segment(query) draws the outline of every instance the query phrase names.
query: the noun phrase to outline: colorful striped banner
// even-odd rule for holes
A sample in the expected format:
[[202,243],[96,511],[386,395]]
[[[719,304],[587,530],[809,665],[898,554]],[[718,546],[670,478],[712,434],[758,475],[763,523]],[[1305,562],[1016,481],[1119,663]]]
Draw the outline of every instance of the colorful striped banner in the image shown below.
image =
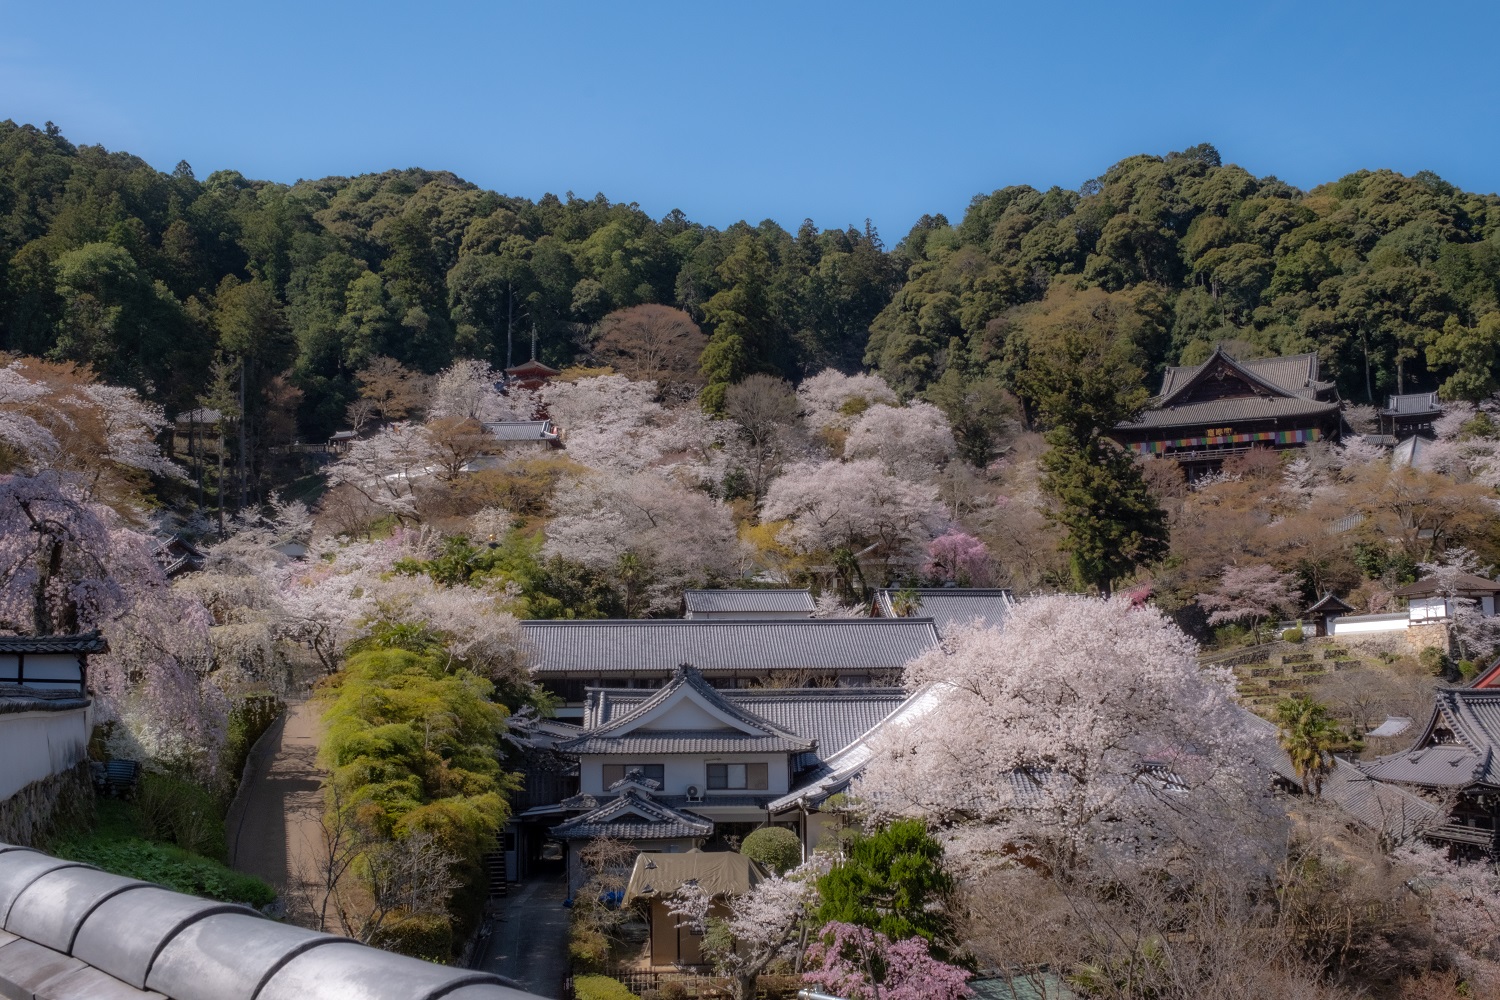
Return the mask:
[[1316,428],[1273,431],[1214,436],[1205,436],[1132,443],[1129,448],[1139,454],[1162,454],[1169,450],[1190,450],[1204,447],[1265,444],[1286,445],[1302,444],[1321,440],[1321,431]]

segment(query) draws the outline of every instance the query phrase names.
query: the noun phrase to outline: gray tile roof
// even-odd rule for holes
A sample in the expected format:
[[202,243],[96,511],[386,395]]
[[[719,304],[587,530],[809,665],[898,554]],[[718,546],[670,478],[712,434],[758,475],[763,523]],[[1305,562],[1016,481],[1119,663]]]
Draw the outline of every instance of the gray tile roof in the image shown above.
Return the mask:
[[492,975],[428,963],[268,920],[248,908],[191,897],[22,848],[0,845],[0,995],[51,1000],[293,1000],[431,1000],[462,995],[467,1000],[540,1000]]
[[27,636],[0,636],[0,653],[66,653],[70,652],[97,653],[106,652],[108,648],[106,643],[97,631],[73,635]]
[[1440,414],[1443,409],[1436,392],[1393,395],[1388,396],[1387,405],[1381,412],[1387,416],[1399,415]]
[[1335,414],[1339,409],[1339,403],[1288,397],[1241,397],[1148,409],[1135,421],[1118,425],[1122,430],[1239,422],[1262,419],[1281,419]]
[[791,615],[810,615],[816,608],[809,590],[757,589],[709,589],[684,591],[685,610],[694,613],[731,613],[740,612],[763,613],[785,613]]
[[[1318,359],[1315,353],[1273,358],[1239,361],[1217,347],[1214,354],[1201,365],[1168,368],[1164,376],[1162,391],[1136,421],[1117,425],[1121,431],[1182,426],[1333,415],[1339,408],[1336,399],[1330,398],[1332,383],[1318,381]],[[1221,363],[1238,372],[1250,383],[1259,387],[1257,395],[1196,402],[1178,402],[1189,398],[1196,379],[1208,369]]]
[[[816,746],[794,760],[794,769],[799,771],[849,745],[906,700],[906,693],[900,688],[797,688],[793,689],[714,689],[717,698],[764,723],[796,736],[816,741]],[[628,689],[596,688],[588,691],[584,721],[586,731],[605,726],[635,713],[645,701],[656,696],[656,692]]]
[[558,436],[549,419],[528,421],[507,421],[487,422],[482,425],[490,436],[502,441],[550,441],[557,440]]
[[65,687],[47,688],[11,684],[0,681],[0,714],[40,711],[70,711],[87,708],[91,700],[78,692],[76,682],[67,682],[73,685],[71,689]]
[[[999,588],[924,588],[915,591],[918,601],[916,616],[932,618],[940,632],[945,633],[954,627],[982,619],[989,626],[1001,626],[1009,615],[1015,603],[1010,590]],[[876,594],[876,610],[881,617],[898,618],[892,600],[899,591],[884,588]]]
[[1319,382],[1319,359],[1315,352],[1279,357],[1240,361],[1218,347],[1214,355],[1200,365],[1168,367],[1164,374],[1162,390],[1158,398],[1165,399],[1190,384],[1195,377],[1216,360],[1223,360],[1259,381],[1283,392],[1298,395],[1311,395],[1329,387],[1331,383]]
[[563,839],[589,839],[600,836],[613,836],[631,840],[695,838],[706,837],[713,833],[713,823],[705,818],[673,807],[632,790],[582,815],[569,820],[551,829],[553,835]]
[[666,675],[686,663],[707,674],[761,675],[775,671],[811,671],[855,674],[898,670],[912,659],[940,645],[934,622],[927,619],[799,619],[762,621],[679,620],[522,621],[523,631],[533,650],[532,670],[539,677],[593,677],[615,675]]
[[1500,746],[1500,689],[1480,688],[1440,689],[1436,694],[1433,714],[1411,750],[1379,758],[1361,766],[1367,774],[1382,781],[1441,788],[1461,788],[1473,785],[1500,787],[1500,762],[1495,755]]
[[798,753],[811,749],[812,740],[730,733],[725,730],[688,731],[659,730],[651,729],[616,737],[589,736],[555,745],[560,752],[584,754],[783,753]]

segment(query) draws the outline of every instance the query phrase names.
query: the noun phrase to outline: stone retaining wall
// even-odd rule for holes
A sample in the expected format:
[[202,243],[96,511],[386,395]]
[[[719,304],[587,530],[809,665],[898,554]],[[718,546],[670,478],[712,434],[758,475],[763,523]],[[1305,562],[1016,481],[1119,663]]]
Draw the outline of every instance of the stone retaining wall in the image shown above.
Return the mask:
[[0,843],[24,846],[32,846],[64,826],[85,824],[93,816],[94,794],[88,761],[84,761],[70,769],[30,783],[0,804]]

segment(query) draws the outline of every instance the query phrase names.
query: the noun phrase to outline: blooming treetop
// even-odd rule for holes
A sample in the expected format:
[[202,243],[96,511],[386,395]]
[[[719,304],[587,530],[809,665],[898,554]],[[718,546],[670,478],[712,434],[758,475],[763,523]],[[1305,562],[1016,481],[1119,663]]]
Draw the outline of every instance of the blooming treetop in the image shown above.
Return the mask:
[[434,378],[428,415],[434,418],[472,419],[486,421],[531,420],[536,408],[536,401],[533,394],[518,387],[510,387],[503,393],[496,388],[504,379],[503,373],[495,371],[488,363],[473,359],[461,359]]
[[917,481],[926,481],[955,454],[956,448],[950,425],[942,411],[930,403],[916,401],[904,406],[877,404],[866,410],[854,421],[845,444],[845,456],[849,458],[876,458],[893,474]]
[[857,790],[879,814],[917,814],[984,832],[984,837],[967,837],[965,850],[1007,851],[1026,844],[1064,861],[1091,851],[1113,851],[1126,858],[1181,843],[1209,850],[1242,836],[1244,828],[1277,829],[1266,806],[1269,783],[1253,761],[1269,751],[1263,734],[1244,724],[1227,674],[1199,669],[1194,643],[1152,607],[1136,608],[1127,600],[1048,595],[1022,602],[1002,630],[968,627],[945,639],[944,646],[907,664],[908,686],[937,685],[942,725],[931,725],[932,713],[891,725],[872,737],[872,758]]
[[1231,566],[1224,569],[1219,585],[1213,592],[1197,595],[1198,604],[1210,612],[1208,620],[1211,625],[1247,620],[1256,626],[1280,610],[1295,611],[1300,600],[1294,574],[1279,572],[1267,563],[1248,566]]
[[[720,972],[737,980],[738,995],[748,1000],[753,997],[756,976],[776,959],[793,957],[800,933],[810,920],[817,905],[816,881],[829,869],[831,857],[820,854],[782,876],[774,876],[758,883],[750,892],[726,901],[731,913],[724,925],[733,947],[717,950],[713,956]],[[690,927],[700,934],[706,930],[713,896],[696,882],[681,886],[674,895],[670,912],[679,918],[679,926]]]
[[899,405],[898,396],[880,376],[869,374],[846,375],[834,369],[825,370],[803,381],[796,391],[808,424],[814,431],[829,428],[849,429],[860,415],[877,403],[893,407]]
[[986,587],[992,583],[993,566],[988,549],[982,541],[955,528],[950,528],[946,533],[931,541],[927,549],[928,559],[922,570],[925,575],[946,582],[952,582],[962,586]]
[[560,483],[554,501],[555,516],[547,530],[546,554],[558,555],[598,570],[613,569],[623,555],[631,554],[647,565],[653,574],[651,605],[665,607],[675,602],[683,586],[734,578],[738,574],[739,548],[729,508],[700,491],[689,489],[666,477],[647,472],[628,473],[612,470],[570,477]]
[[697,405],[668,408],[656,402],[657,388],[653,381],[633,381],[621,375],[608,375],[567,382],[552,382],[541,390],[541,396],[553,419],[568,432],[567,449],[571,459],[596,469],[682,471],[695,481],[720,481],[731,453],[740,446],[735,424],[710,417]]
[[437,460],[430,437],[425,427],[412,423],[388,425],[371,437],[352,441],[346,454],[328,468],[329,486],[347,485],[376,506],[404,522],[417,518],[416,493],[420,482],[432,475]]
[[805,980],[836,996],[850,1000],[963,1000],[974,995],[967,983],[969,972],[931,957],[928,941],[918,936],[893,942],[883,934],[858,925],[835,921],[823,926],[819,940],[808,948],[808,962],[816,966],[803,973]]
[[762,513],[764,521],[788,520],[781,537],[802,552],[830,551],[842,547],[856,549],[878,543],[889,553],[929,539],[941,529],[945,520],[934,484],[915,483],[890,475],[878,460],[864,459],[848,462],[794,463],[769,487]]

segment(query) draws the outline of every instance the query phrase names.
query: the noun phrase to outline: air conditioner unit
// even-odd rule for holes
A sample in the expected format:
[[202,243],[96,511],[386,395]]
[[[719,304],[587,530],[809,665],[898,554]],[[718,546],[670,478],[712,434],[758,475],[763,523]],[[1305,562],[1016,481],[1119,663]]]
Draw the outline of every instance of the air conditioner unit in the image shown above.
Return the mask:
[[691,785],[686,788],[686,797],[689,802],[702,802],[702,793],[699,787],[695,785]]

